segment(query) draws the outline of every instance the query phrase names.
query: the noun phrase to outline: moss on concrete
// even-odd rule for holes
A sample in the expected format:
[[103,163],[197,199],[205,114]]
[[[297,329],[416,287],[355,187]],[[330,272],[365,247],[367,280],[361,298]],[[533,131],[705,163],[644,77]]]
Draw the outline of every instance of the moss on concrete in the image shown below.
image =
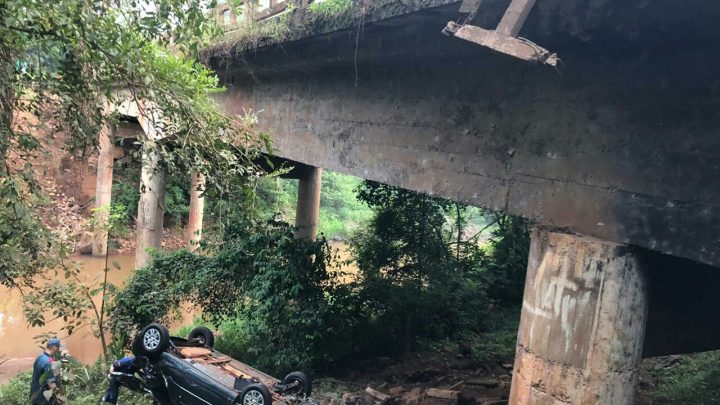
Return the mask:
[[264,47],[307,38],[332,32],[361,27],[366,23],[382,20],[432,7],[453,3],[451,0],[421,0],[412,2],[397,0],[327,0],[302,8],[290,8],[279,16],[260,21],[248,22],[236,30],[229,32],[216,44],[203,50],[200,57],[205,60],[214,57],[225,57]]

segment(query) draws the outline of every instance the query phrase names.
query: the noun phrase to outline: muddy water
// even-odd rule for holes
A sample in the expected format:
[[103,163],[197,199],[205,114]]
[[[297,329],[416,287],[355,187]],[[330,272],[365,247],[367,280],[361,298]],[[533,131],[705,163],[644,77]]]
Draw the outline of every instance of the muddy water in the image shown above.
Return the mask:
[[[0,365],[0,385],[19,372],[32,368],[33,360],[42,350],[33,337],[48,332],[58,332],[63,325],[57,321],[40,328],[30,328],[25,321],[22,311],[20,294],[16,291],[0,286],[0,358],[4,357],[6,362]],[[100,341],[94,336],[89,328],[81,328],[68,337],[59,336],[72,356],[85,363],[93,363],[102,353]],[[118,255],[110,257],[110,271],[108,275],[109,281],[120,287],[134,270],[134,255]],[[78,257],[73,259],[82,264],[83,272],[82,278],[90,284],[95,281],[102,281],[105,260],[101,258]],[[113,267],[113,261],[120,265],[120,270]],[[38,280],[39,284],[54,280],[48,280]],[[57,279],[63,279],[61,274]]]

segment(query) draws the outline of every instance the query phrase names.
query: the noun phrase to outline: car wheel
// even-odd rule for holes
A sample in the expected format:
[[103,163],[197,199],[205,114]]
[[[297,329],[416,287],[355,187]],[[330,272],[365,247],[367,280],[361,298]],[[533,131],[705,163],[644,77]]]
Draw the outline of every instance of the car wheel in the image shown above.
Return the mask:
[[297,387],[290,393],[297,395],[306,397],[310,396],[312,388],[312,383],[309,377],[305,373],[298,371],[290,373],[282,380],[281,385],[285,385],[290,384],[294,382],[298,383]]
[[141,331],[133,345],[134,350],[140,352],[134,354],[138,355],[152,357],[158,356],[168,348],[170,343],[170,336],[167,328],[159,324],[150,324]]
[[269,390],[266,386],[262,384],[257,383],[255,384],[251,384],[244,389],[241,394],[239,404],[244,405],[272,405],[272,398],[271,394]]
[[214,347],[214,336],[212,332],[209,328],[202,326],[193,329],[188,336],[188,340],[192,342],[192,341],[196,340],[203,345],[211,348]]

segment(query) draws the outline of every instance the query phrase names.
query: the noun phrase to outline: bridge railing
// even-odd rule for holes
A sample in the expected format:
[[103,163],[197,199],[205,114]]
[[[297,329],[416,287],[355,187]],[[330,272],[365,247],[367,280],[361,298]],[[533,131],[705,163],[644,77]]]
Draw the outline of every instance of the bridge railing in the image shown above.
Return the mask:
[[260,0],[249,2],[245,2],[238,7],[233,7],[228,0],[219,0],[213,12],[216,19],[220,25],[226,31],[232,31],[238,29],[245,23],[252,21],[260,21],[270,19],[279,15],[287,11],[291,8],[306,7],[313,3],[321,2],[326,0]]

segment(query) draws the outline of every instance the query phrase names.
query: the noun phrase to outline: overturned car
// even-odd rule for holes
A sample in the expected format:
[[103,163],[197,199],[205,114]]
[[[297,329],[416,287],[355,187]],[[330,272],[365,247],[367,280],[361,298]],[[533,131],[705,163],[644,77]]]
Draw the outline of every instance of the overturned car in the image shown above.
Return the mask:
[[157,324],[150,324],[137,335],[132,344],[133,354],[140,360],[141,370],[136,374],[111,373],[111,378],[117,378],[121,385],[135,391],[148,393],[161,405],[237,405],[270,405],[274,402],[290,404],[314,403],[310,398],[312,386],[309,378],[303,372],[291,372],[282,381],[238,361],[213,349],[215,337],[207,327],[196,327],[187,338],[172,337],[164,326]]

